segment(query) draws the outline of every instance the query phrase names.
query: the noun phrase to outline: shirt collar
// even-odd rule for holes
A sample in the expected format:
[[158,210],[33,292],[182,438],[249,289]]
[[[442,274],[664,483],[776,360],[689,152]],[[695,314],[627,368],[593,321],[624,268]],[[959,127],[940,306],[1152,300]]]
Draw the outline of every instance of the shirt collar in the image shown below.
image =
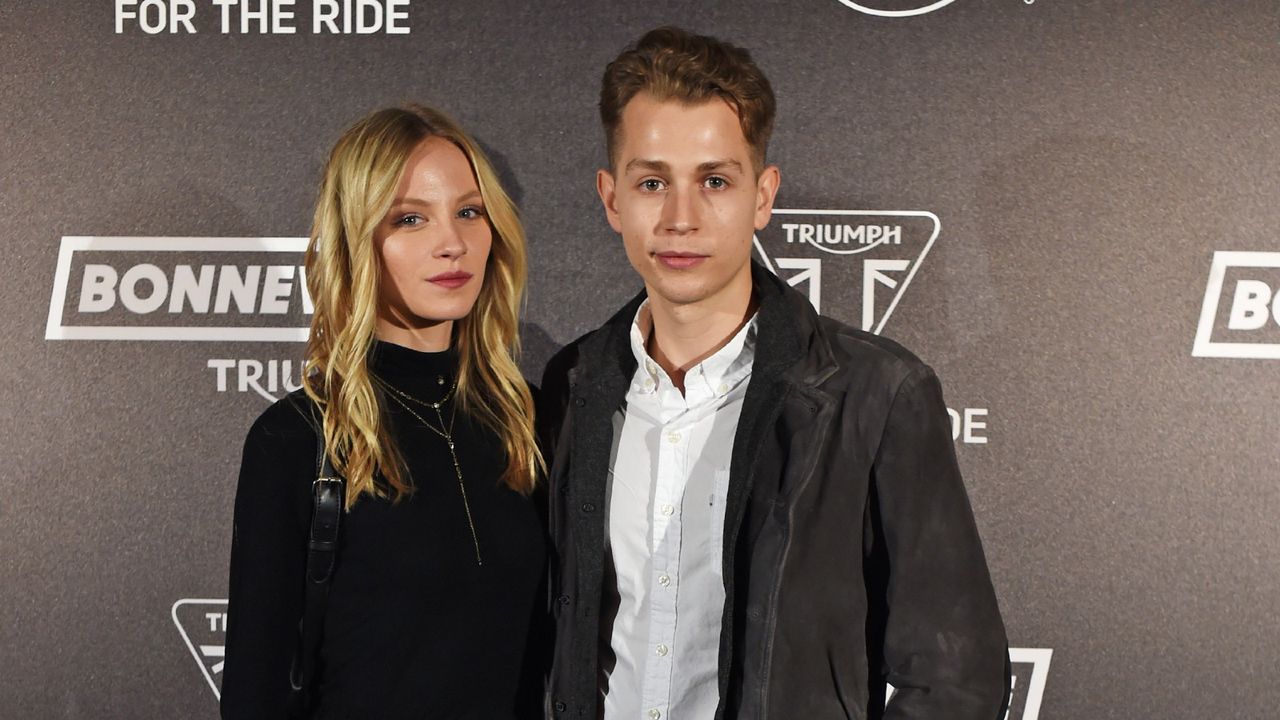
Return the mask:
[[[758,314],[753,314],[726,344],[710,356],[688,370],[685,377],[686,400],[692,405],[699,396],[722,397],[751,374],[757,336]],[[637,374],[641,379],[636,390],[646,393],[654,392],[660,383],[672,384],[669,376],[649,355],[644,345],[652,329],[652,318],[647,298],[638,308],[630,330],[630,345],[638,366]]]

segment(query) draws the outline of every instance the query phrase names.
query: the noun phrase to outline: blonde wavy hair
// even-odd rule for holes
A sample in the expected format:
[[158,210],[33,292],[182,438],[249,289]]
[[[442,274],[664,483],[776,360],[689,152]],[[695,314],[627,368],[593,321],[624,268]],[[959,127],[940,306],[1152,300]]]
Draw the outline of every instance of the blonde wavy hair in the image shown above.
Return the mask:
[[373,233],[389,210],[409,156],[424,139],[438,137],[452,142],[467,156],[482,196],[493,240],[479,296],[469,315],[453,323],[453,344],[459,358],[456,397],[460,408],[501,437],[508,463],[500,480],[514,490],[528,495],[545,466],[534,437],[532,397],[515,361],[519,352],[518,313],[523,300],[527,271],[526,239],[516,208],[504,190],[490,162],[470,136],[443,113],[418,104],[375,111],[346,130],[333,148],[326,165],[305,260],[307,286],[315,307],[303,376],[304,390],[321,411],[325,446],[337,472],[346,479],[346,502],[348,509],[364,494],[398,500],[414,491],[405,463],[389,432],[388,423],[368,365],[378,316],[381,267]]

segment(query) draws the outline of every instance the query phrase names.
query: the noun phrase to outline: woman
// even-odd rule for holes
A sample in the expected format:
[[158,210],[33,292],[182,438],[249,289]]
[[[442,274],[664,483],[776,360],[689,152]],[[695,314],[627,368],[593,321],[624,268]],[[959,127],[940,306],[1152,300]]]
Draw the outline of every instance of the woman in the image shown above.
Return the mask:
[[415,106],[377,111],[344,132],[328,159],[305,263],[314,310],[302,390],[275,404],[255,422],[246,440],[235,505],[227,643],[221,703],[223,718],[285,718],[290,702],[290,672],[298,643],[319,432],[334,469],[345,481],[345,505],[315,671],[316,700],[306,714],[318,718],[511,718],[528,714],[521,687],[526,644],[545,561],[544,534],[530,495],[543,464],[532,432],[533,401],[516,365],[517,315],[527,274],[523,229],[489,162],[470,137],[437,110]]

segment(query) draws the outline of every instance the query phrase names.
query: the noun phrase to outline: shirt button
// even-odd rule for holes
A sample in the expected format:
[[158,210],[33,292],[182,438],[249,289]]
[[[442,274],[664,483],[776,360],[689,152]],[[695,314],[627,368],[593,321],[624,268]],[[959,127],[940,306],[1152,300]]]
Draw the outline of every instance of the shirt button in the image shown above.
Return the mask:
[[726,383],[722,383],[718,386],[717,390],[719,394],[724,394],[729,391],[729,387]]
[[660,710],[656,708],[653,708],[648,711],[648,717],[651,720],[658,720],[661,716]]
[[670,443],[675,444],[679,443],[681,439],[680,433],[676,432],[672,432],[667,435],[667,438]]
[[664,644],[659,644],[656,648],[656,652],[658,656],[665,657],[669,652],[669,648]]
[[661,507],[661,511],[663,515],[669,517],[674,514],[674,508],[671,504],[666,504]]
[[669,575],[664,574],[658,577],[658,581],[661,586],[665,587],[669,586],[671,581]]

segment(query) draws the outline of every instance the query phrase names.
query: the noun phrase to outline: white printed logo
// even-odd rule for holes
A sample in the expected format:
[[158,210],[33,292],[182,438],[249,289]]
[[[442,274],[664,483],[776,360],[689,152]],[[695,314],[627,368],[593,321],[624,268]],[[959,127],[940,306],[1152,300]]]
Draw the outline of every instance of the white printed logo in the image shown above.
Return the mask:
[[990,413],[989,408],[974,408],[968,407],[957,410],[950,407],[946,409],[951,422],[953,441],[959,441],[963,438],[963,444],[988,444],[988,439],[986,433],[988,426],[988,417]]
[[[1044,648],[1009,648],[1009,655],[1011,666],[1011,693],[1009,707],[1003,720],[1038,720],[1052,657],[1052,649]],[[886,704],[891,701],[896,690],[890,684],[886,690]]]
[[907,17],[921,15],[935,11],[953,3],[956,0],[935,0],[931,2],[922,2],[918,0],[862,0],[858,2],[851,0],[838,0],[841,4],[865,14],[882,17]]
[[[887,324],[940,233],[940,221],[934,213],[925,211],[886,211],[774,209],[772,222],[753,237],[755,251],[765,267],[805,293],[816,310],[866,331],[879,334]],[[987,444],[989,408],[948,408],[954,440],[976,445]],[[846,276],[827,278],[826,269]]]
[[228,600],[222,599],[180,599],[172,605],[171,616],[186,645],[216,697],[220,699],[220,689],[224,664]]
[[1213,256],[1192,354],[1196,357],[1280,359],[1280,252],[1238,252],[1218,251]]
[[1044,694],[1053,650],[1048,648],[1009,648],[1009,654],[1012,666],[1012,683],[1010,705],[1005,720],[1038,720],[1040,709]]
[[[940,221],[934,213],[923,211],[886,211],[774,209],[774,220],[754,237],[755,248],[763,264],[794,287],[805,283],[809,300],[820,313],[824,307],[835,307],[826,314],[867,331],[880,334],[940,233]],[[854,282],[824,283],[824,262],[838,262],[844,271],[853,270]]]
[[303,361],[288,359],[272,359],[265,362],[255,359],[212,358],[207,361],[206,367],[216,373],[216,388],[219,393],[236,392],[241,393],[254,392],[269,402],[274,402],[279,399],[278,393],[287,394],[302,388],[302,375]]
[[62,237],[45,334],[48,340],[306,341],[313,307],[308,295],[302,259],[308,240],[304,238],[224,238],[92,237]]

